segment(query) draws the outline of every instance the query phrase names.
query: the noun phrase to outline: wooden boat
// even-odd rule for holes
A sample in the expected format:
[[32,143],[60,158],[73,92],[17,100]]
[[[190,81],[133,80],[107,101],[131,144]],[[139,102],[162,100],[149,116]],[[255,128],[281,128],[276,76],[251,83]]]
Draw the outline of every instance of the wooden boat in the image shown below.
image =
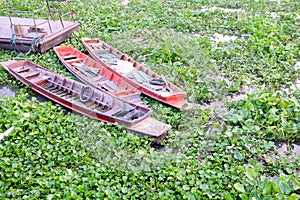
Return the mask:
[[86,85],[58,74],[54,73],[35,64],[25,60],[17,62],[12,60],[1,63],[9,73],[26,85],[31,86],[34,91],[76,112],[104,122],[117,123],[121,125],[125,125],[125,129],[149,136],[158,138],[159,139],[165,136],[167,132],[172,126],[165,124],[150,117],[150,109],[145,107],[139,106],[114,97],[98,89]]
[[175,85],[169,82],[161,75],[157,74],[136,61],[132,58],[115,49],[109,45],[102,41],[98,39],[94,39],[82,38],[82,42],[89,53],[95,60],[102,64],[104,64],[115,71],[119,74],[123,76],[125,80],[131,84],[144,94],[157,100],[181,110],[189,110],[193,108],[193,104],[187,102],[186,98],[187,94],[181,89]]
[[97,62],[85,54],[70,46],[58,46],[53,48],[54,50],[61,61],[69,71],[81,81],[86,84],[90,85],[114,96],[120,98],[129,102],[141,105],[146,107],[146,106],[141,99],[140,94],[141,92],[125,81],[123,77],[115,72],[111,69],[102,64]]

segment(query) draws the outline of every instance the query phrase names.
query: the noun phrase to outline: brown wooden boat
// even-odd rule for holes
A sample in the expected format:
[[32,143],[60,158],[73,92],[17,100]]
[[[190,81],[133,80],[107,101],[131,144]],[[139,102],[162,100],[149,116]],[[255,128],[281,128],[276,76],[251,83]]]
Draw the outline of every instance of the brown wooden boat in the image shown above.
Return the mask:
[[187,94],[181,89],[175,85],[169,82],[161,75],[157,74],[136,61],[132,58],[115,49],[106,43],[98,39],[94,39],[82,38],[82,42],[89,53],[95,60],[102,64],[104,64],[115,71],[119,74],[123,76],[125,80],[135,87],[144,94],[155,99],[164,103],[172,106],[181,110],[189,110],[193,108],[193,104],[187,102],[186,98]]
[[141,92],[128,83],[123,77],[111,69],[102,64],[97,62],[85,54],[70,46],[58,46],[53,48],[60,60],[71,73],[84,83],[90,85],[114,96],[120,98],[129,102],[141,105],[146,107],[142,100],[140,96]]
[[[24,10],[8,10],[8,16],[0,16],[0,49],[5,49],[24,52],[38,52],[43,53],[51,48],[67,39],[74,31],[79,30],[80,23],[74,21],[74,12],[72,9],[70,0],[50,1],[46,0],[47,4],[47,7],[43,7],[44,3],[40,2],[41,7],[37,9],[31,10],[29,7]],[[68,18],[73,20],[71,21],[64,21]],[[1,1],[2,4],[6,1]],[[0,9],[4,12],[4,9]]]
[[145,107],[136,105],[114,97],[96,88],[91,87],[79,82],[55,73],[41,67],[35,64],[25,60],[17,62],[12,60],[1,63],[9,73],[26,85],[31,86],[34,91],[76,112],[101,121],[106,122],[117,123],[121,125],[125,125],[125,129],[149,136],[159,138],[157,139],[164,137],[171,126],[167,124],[165,124],[150,117],[150,109]]

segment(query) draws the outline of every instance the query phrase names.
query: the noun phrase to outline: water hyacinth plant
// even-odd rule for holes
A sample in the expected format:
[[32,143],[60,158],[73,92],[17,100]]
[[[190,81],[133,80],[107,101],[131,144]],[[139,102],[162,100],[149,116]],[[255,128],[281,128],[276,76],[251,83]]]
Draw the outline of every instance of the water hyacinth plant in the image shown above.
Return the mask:
[[[300,124],[299,103],[299,68],[300,24],[299,1],[294,0],[284,1],[250,1],[222,0],[218,1],[198,0],[187,1],[153,0],[148,1],[136,0],[124,1],[100,0],[70,0],[71,6],[75,13],[75,20],[81,24],[81,29],[70,36],[62,45],[70,45],[87,54],[80,41],[82,37],[97,37],[137,60],[174,83],[179,85],[188,93],[189,99],[195,103],[195,110],[182,112],[143,96],[143,100],[153,111],[153,118],[171,124],[172,128],[165,139],[158,146],[151,138],[141,137],[115,126],[86,118],[49,101],[41,102],[31,96],[37,96],[29,87],[25,87],[0,67],[0,84],[19,89],[14,97],[0,99],[0,134],[14,126],[14,130],[0,141],[0,199],[7,199],[229,199],[255,200],[264,199],[284,199],[295,200],[300,198],[300,158],[296,148],[299,143]],[[0,61],[25,59],[36,63],[58,73],[74,78],[62,65],[52,50],[42,54],[29,54],[4,50],[0,50]],[[0,14],[6,16],[8,10],[36,10],[46,3],[38,0],[27,1],[15,0],[2,2],[0,6]],[[281,154],[277,151],[279,142],[287,145],[285,154]],[[221,105],[225,108],[220,111],[213,105]]]

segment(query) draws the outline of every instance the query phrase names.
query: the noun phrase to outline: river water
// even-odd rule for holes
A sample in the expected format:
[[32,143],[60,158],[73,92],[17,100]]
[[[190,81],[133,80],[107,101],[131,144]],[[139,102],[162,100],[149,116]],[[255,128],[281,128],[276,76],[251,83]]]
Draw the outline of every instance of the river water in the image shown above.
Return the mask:
[[[17,92],[19,91],[19,89],[10,87],[11,86],[5,85],[0,85],[0,99],[3,99],[4,96],[11,97],[15,97]],[[32,99],[30,98],[34,97],[40,102],[45,102],[50,101],[47,98],[37,93],[34,93],[34,95],[30,95],[29,94],[28,99]]]
[[6,85],[0,85],[0,98],[1,100],[4,96],[11,97],[15,97],[15,93],[19,90],[18,89],[12,88]]

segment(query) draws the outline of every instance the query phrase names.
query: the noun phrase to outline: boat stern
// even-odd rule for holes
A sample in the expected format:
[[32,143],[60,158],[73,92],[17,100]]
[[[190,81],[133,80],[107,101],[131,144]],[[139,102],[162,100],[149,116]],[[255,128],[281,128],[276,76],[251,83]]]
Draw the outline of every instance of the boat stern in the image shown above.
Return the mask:
[[167,124],[164,123],[150,117],[149,117],[145,119],[136,124],[132,125],[134,126],[127,127],[128,130],[144,135],[156,138],[160,138],[164,137],[171,128],[171,125]]
[[185,103],[184,101],[184,103],[180,108],[181,111],[188,111],[194,109],[195,105],[194,107],[194,103],[191,103],[186,101]]
[[17,61],[13,60],[7,60],[9,61],[2,62],[0,63],[4,68],[4,69],[8,71],[8,66],[12,64],[17,63]]

